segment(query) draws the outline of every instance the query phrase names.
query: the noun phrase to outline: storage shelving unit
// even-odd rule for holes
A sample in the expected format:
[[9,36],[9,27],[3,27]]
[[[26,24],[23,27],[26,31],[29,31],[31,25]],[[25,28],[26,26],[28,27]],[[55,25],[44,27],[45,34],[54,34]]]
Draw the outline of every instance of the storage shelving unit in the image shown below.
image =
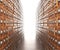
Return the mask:
[[21,33],[23,33],[22,30],[22,20],[23,20],[21,12],[21,7],[19,1],[20,0],[0,0],[0,50],[16,50],[17,48],[16,49],[18,41],[21,39],[22,39],[23,34]]
[[[46,50],[60,50],[60,0],[41,0],[41,2],[39,6],[38,17],[38,22],[37,20],[38,26],[38,31],[37,32],[39,36],[37,36],[41,38],[38,39],[42,39],[41,40],[45,49]],[[39,34],[40,34],[41,35],[39,35]]]

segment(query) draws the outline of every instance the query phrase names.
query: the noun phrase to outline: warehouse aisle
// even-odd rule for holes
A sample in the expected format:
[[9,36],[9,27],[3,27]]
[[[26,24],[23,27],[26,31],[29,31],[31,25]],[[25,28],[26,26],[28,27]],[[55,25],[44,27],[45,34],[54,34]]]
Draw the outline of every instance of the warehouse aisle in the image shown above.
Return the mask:
[[22,26],[24,26],[23,30],[24,28],[24,36],[25,38],[24,43],[21,48],[20,46],[19,49],[20,50],[42,50],[42,44],[41,46],[40,44],[41,48],[38,49],[38,47],[35,37],[36,39],[36,12],[38,4],[38,3],[40,0],[35,1],[37,0],[21,0],[21,2],[23,7],[23,11],[24,21],[23,19],[24,25]]

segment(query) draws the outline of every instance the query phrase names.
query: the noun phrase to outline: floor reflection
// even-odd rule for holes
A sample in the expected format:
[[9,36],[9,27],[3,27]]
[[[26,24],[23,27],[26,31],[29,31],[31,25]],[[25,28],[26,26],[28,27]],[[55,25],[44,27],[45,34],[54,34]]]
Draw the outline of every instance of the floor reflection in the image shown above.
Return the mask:
[[35,50],[36,48],[36,41],[34,40],[30,40],[32,41],[25,41],[24,48],[24,50]]
[[34,40],[30,41],[24,41],[24,42],[20,44],[20,41],[18,45],[19,45],[18,48],[18,50],[44,50],[42,45],[40,41],[40,44],[38,44],[38,42]]

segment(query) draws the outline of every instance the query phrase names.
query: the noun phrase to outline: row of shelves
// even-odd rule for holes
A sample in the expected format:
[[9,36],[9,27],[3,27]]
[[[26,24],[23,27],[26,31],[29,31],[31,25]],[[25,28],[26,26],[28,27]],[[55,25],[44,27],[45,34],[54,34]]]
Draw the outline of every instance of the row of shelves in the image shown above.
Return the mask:
[[21,10],[19,4],[19,0],[0,0],[0,50],[17,50],[18,43],[21,39],[22,42],[23,37],[22,33],[23,34],[22,28],[23,30],[22,26],[23,28],[22,23],[23,25],[22,20],[23,20],[21,16],[22,15],[20,11]]
[[[44,47],[44,50],[60,50],[60,0],[43,0],[43,1],[41,1],[41,3],[40,3],[41,5],[39,5],[42,8],[39,10],[39,13],[38,13],[38,20],[37,23],[38,23],[38,26],[37,27],[39,28],[37,30],[38,33],[37,33],[39,35],[38,37],[41,37],[37,39],[43,39],[41,40],[43,44]],[[42,4],[41,3],[42,3]],[[40,34],[40,35],[39,34]],[[39,41],[39,40],[38,40]]]

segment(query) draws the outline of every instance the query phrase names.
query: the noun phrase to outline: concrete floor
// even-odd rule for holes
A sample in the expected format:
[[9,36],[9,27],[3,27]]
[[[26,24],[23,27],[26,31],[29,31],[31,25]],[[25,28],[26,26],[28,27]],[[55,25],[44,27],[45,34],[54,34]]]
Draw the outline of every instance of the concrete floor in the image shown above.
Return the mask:
[[16,50],[44,50],[42,46],[42,44],[41,44],[38,46],[37,42],[33,40],[31,41],[24,41],[23,44],[20,44],[20,41],[19,44],[18,49]]

